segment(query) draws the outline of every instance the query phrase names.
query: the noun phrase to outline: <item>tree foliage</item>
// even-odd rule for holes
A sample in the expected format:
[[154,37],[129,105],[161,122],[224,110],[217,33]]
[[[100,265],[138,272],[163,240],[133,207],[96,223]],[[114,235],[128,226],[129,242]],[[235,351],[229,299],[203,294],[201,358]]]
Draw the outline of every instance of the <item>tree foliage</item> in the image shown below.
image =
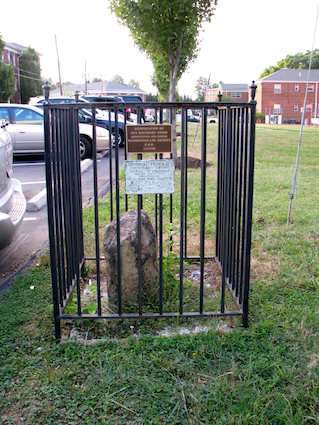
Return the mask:
[[15,89],[15,79],[13,67],[10,65],[0,62],[0,102],[6,102],[13,96]]
[[212,84],[210,81],[210,79],[202,76],[201,76],[196,80],[195,90],[197,97],[197,101],[204,101],[205,95],[205,93],[207,89],[212,88],[216,86],[216,84]]
[[128,27],[137,45],[144,50],[153,63],[154,69],[153,82],[157,87],[161,97],[172,101],[176,99],[177,83],[190,62],[195,58],[198,52],[199,36],[203,22],[210,20],[216,8],[217,0],[109,0],[113,11],[123,24]]
[[117,74],[116,75],[115,74],[111,80],[111,82],[120,84],[124,84],[124,80],[123,77]]
[[[308,69],[310,59],[311,51],[307,50],[309,51],[304,52],[300,52],[294,55],[288,55],[284,58],[278,61],[275,65],[267,67],[262,73],[260,77],[265,77],[283,68],[298,69]],[[319,69],[319,49],[315,49],[313,53],[312,65],[312,69]]]
[[129,85],[137,89],[141,88],[140,87],[139,82],[136,80],[132,79],[129,81]]
[[42,82],[41,75],[40,60],[39,55],[33,48],[29,47],[22,54],[20,58],[20,74],[21,96],[21,103],[27,103],[31,97],[41,95],[42,91]]
[[2,53],[4,47],[4,43],[0,33],[0,102],[7,102],[11,97],[14,93],[15,87],[15,80],[14,71],[12,66],[8,64],[6,64],[1,61]]

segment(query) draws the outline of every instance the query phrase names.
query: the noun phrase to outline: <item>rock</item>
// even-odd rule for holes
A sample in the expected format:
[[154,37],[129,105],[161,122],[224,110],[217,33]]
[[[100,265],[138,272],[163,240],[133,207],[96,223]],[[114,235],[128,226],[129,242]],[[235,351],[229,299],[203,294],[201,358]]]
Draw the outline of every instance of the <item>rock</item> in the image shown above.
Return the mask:
[[[201,167],[201,159],[189,156],[187,158],[187,167],[196,169]],[[176,170],[177,169],[181,169],[181,157],[177,157],[175,163]],[[206,167],[212,166],[211,165],[211,163],[207,162],[206,163]]]
[[[128,211],[120,218],[120,241],[122,284],[122,307],[134,304],[138,304],[138,249],[137,226],[137,211]],[[142,296],[142,300],[143,304],[151,302],[156,299],[158,292],[158,274],[157,251],[157,244],[155,232],[151,222],[147,214],[143,210],[141,213],[141,264],[143,285]],[[113,220],[110,224],[106,226],[104,241],[104,250],[107,268],[107,284],[109,305],[118,306],[117,269],[117,251],[116,220]]]

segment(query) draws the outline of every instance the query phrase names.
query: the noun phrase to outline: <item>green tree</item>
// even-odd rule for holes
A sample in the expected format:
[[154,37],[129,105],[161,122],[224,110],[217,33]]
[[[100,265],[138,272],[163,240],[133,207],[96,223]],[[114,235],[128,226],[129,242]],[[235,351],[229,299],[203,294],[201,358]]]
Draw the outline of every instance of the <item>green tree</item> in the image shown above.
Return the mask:
[[140,88],[139,82],[136,80],[132,79],[129,81],[129,85],[137,89]]
[[137,45],[144,50],[152,61],[154,68],[154,76],[153,81],[159,91],[161,98],[175,102],[177,93],[177,83],[190,62],[195,59],[198,52],[199,34],[203,23],[210,20],[216,8],[217,0],[109,0],[113,11],[122,23],[128,27]]
[[[284,58],[280,60],[274,65],[268,67],[261,73],[260,77],[265,77],[283,68],[298,69],[308,69],[310,59],[311,51],[307,50],[309,51],[304,52],[300,52],[294,55],[288,55]],[[319,49],[315,49],[313,53],[312,65],[312,69],[319,69]]]
[[197,101],[204,101],[205,95],[206,90],[213,87],[214,86],[210,83],[210,79],[205,77],[200,76],[197,80],[196,82],[195,89],[197,97]]
[[124,84],[124,80],[123,77],[117,74],[116,75],[115,74],[111,80],[111,82],[120,84]]
[[92,82],[94,83],[98,82],[102,82],[102,78],[96,77],[94,78],[93,78]]
[[29,47],[22,54],[20,58],[20,75],[21,97],[21,103],[27,103],[31,97],[41,95],[42,91],[42,83],[41,75],[40,60],[39,55],[33,48]]
[[0,102],[8,102],[9,99],[13,96],[15,89],[15,79],[13,67],[10,65],[0,62]]
[[11,97],[14,93],[15,89],[15,80],[14,71],[12,66],[4,63],[1,61],[2,53],[4,47],[4,43],[0,33],[0,102],[7,102]]

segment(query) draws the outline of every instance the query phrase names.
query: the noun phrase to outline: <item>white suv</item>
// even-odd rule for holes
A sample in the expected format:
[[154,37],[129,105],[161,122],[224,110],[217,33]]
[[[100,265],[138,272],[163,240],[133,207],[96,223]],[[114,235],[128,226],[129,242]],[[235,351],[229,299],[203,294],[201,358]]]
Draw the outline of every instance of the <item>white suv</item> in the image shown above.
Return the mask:
[[0,121],[0,249],[1,249],[8,245],[11,241],[15,231],[22,220],[26,210],[26,201],[22,191],[21,184],[18,180],[12,178],[12,160],[13,154],[11,137],[6,130],[7,123],[4,121]]

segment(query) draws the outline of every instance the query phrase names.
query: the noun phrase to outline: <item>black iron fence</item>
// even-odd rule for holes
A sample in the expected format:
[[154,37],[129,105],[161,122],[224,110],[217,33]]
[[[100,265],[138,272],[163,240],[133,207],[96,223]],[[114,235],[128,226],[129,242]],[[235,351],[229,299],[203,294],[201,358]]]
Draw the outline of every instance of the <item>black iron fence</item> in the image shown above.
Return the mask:
[[[242,318],[244,326],[248,326],[248,309],[250,270],[256,104],[253,84],[251,101],[247,103],[216,102],[212,103],[145,103],[141,104],[91,103],[85,105],[86,121],[91,116],[92,134],[91,142],[93,164],[92,191],[94,220],[89,232],[94,242],[94,251],[86,252],[83,226],[82,181],[80,162],[79,126],[84,105],[79,103],[58,105],[47,102],[44,107],[47,195],[55,333],[58,339],[61,335],[61,321],[79,319],[135,319],[173,317],[208,317],[237,316]],[[119,147],[121,141],[125,144],[125,127],[129,124],[123,111],[128,106],[137,108],[137,122],[142,123],[145,109],[152,109],[155,123],[171,122],[175,125],[175,115],[177,111],[176,131],[178,162],[180,171],[176,172],[176,194],[126,195],[121,180],[121,157],[128,159],[127,149]],[[137,222],[139,294],[136,306],[127,310],[122,302],[122,269],[124,260],[121,250],[121,217],[124,212],[132,209],[137,211]],[[158,247],[158,297],[152,307],[143,304],[143,278],[141,254],[141,217],[143,209],[149,209],[155,230]],[[118,301],[115,311],[110,309],[103,303],[104,267],[105,258],[101,248],[101,240],[105,223],[115,222],[116,232],[117,255],[116,268]],[[99,202],[97,143],[98,126],[108,127],[108,171],[109,188],[106,201]],[[189,204],[195,174],[190,168],[189,160],[190,138],[194,138],[200,135],[196,142],[200,156],[198,210],[199,217],[190,216]],[[87,263],[92,263],[91,275],[96,289],[94,312],[87,312],[83,304],[83,270]],[[165,303],[167,271],[167,259],[171,255],[174,259],[171,272],[175,286],[176,302],[167,309]],[[184,292],[189,286],[189,271],[192,264],[197,265],[198,279],[196,290],[198,296],[190,309]],[[213,262],[217,267],[220,278],[209,275],[208,279],[215,279],[214,303],[206,299],[207,274],[206,270]],[[190,124],[188,117],[188,110],[198,111],[198,123]],[[199,238],[194,250],[194,227],[198,220]],[[212,159],[216,166],[208,173],[208,161]],[[162,159],[166,155],[154,154],[152,159]],[[216,129],[215,136],[210,134],[212,125]],[[104,110],[104,123],[101,119],[100,110]],[[74,309],[68,308],[71,299]],[[136,159],[144,159],[139,153]],[[216,198],[212,208],[212,197]],[[215,310],[209,308],[214,304]],[[213,176],[215,171],[216,183]]]

